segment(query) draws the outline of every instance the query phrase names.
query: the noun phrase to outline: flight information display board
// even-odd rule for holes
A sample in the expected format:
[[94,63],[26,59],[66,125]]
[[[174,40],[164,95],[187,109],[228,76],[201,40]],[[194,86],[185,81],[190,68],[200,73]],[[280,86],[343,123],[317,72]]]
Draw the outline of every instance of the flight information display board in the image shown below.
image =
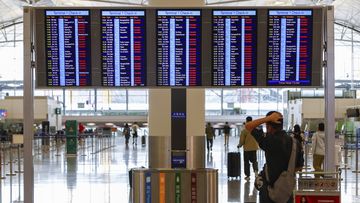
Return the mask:
[[90,16],[88,10],[45,10],[45,43],[47,82],[47,86],[90,86],[91,84],[90,41]]
[[213,40],[212,75],[212,85],[217,86],[251,86],[256,85],[257,47],[257,19],[256,10],[213,10],[212,25]]
[[101,13],[101,29],[102,51],[101,55],[102,59],[102,86],[146,86],[146,53],[145,40],[146,36],[145,29],[145,10],[103,10]]
[[157,86],[201,86],[201,10],[157,10],[157,80]]
[[268,60],[267,85],[300,85],[304,86],[311,85],[312,59],[313,16],[313,10],[268,10]]

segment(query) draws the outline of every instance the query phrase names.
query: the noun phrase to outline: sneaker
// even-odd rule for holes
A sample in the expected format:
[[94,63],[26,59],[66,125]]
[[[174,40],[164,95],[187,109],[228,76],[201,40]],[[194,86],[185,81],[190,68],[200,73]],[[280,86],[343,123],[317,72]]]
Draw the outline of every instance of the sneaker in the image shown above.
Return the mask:
[[247,175],[244,179],[247,181],[251,180],[250,179],[249,175],[248,177]]

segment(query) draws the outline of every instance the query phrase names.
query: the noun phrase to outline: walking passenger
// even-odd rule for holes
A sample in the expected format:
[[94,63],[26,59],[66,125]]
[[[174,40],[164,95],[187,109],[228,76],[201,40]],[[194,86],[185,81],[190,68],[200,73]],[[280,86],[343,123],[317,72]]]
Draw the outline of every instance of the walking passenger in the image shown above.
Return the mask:
[[[237,147],[239,148],[243,146],[244,148],[244,166],[245,180],[250,180],[250,163],[251,161],[253,168],[256,177],[258,174],[258,168],[257,155],[257,151],[259,147],[258,144],[254,138],[246,128],[241,131],[239,143]],[[247,117],[246,118],[246,123],[251,122],[253,117],[249,116]]]
[[305,141],[303,133],[302,133],[299,125],[297,123],[295,126],[294,124],[293,134],[292,132],[292,137],[298,140],[298,141],[301,145],[302,149],[303,148],[304,142]]
[[[312,137],[312,143],[313,163],[313,167],[315,171],[315,172],[319,172],[323,171],[322,168],[323,162],[324,164],[325,146],[325,140],[324,123],[319,123],[318,126],[318,130]],[[315,176],[316,177],[320,177],[317,173]]]
[[223,128],[224,132],[224,146],[227,147],[229,146],[229,136],[231,128],[230,127],[228,123],[229,122],[226,122]]
[[123,130],[123,134],[125,137],[125,144],[128,145],[130,137],[130,129],[127,123],[126,122]]
[[137,145],[138,132],[139,126],[138,127],[137,122],[136,122],[132,125],[132,129],[133,141],[133,146],[134,144]]
[[207,125],[205,131],[207,139],[207,149],[208,151],[212,151],[213,142],[214,134],[214,130],[210,123],[207,123]]

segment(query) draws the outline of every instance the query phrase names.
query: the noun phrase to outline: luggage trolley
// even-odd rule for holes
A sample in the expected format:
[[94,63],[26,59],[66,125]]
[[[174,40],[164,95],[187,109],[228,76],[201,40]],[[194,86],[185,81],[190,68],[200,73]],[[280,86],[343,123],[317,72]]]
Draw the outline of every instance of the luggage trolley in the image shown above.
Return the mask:
[[[298,172],[297,183],[294,192],[294,203],[313,202],[324,202],[341,203],[341,186],[340,179],[341,181],[341,176],[339,172]],[[320,177],[315,179],[315,175]]]

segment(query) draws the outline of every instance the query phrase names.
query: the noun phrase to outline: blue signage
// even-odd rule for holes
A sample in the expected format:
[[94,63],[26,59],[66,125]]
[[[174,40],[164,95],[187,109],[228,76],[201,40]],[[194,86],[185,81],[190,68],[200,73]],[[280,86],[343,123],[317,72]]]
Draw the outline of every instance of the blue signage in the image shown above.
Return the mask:
[[172,158],[172,168],[186,168],[186,155],[176,155],[178,156],[173,155]]
[[151,173],[147,172],[149,173],[145,173],[145,202],[147,203],[151,203]]
[[186,113],[184,112],[172,112],[172,118],[183,119],[187,118],[186,117]]

